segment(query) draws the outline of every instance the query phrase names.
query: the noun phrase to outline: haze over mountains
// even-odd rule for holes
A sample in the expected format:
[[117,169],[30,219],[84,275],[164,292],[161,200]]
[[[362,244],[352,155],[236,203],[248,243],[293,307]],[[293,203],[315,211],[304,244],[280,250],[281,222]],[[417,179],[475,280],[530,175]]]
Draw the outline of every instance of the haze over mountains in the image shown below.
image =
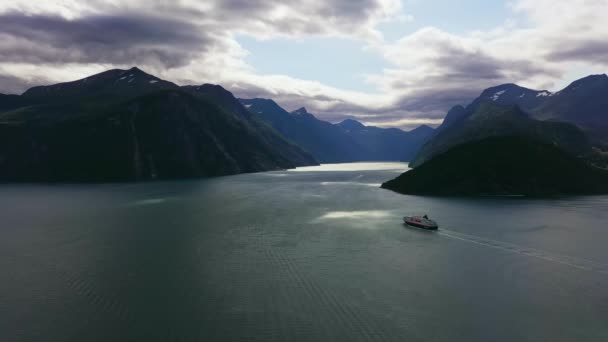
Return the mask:
[[241,99],[242,103],[250,110],[269,124],[277,131],[287,138],[315,156],[321,163],[332,163],[366,161],[408,161],[413,157],[419,148],[433,132],[432,128],[423,125],[411,131],[406,132],[396,128],[382,128],[371,126],[365,126],[356,120],[348,119],[336,124],[329,123],[318,119],[304,108],[299,109],[290,113],[271,100],[259,99]]

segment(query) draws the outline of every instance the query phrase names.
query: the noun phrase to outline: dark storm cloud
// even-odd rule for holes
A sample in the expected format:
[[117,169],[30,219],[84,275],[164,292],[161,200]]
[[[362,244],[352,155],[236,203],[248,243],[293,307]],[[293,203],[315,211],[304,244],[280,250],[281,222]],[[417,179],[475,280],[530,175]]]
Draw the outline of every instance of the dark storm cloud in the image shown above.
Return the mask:
[[[270,31],[274,33],[290,35],[303,34],[321,34],[334,31],[349,35],[355,30],[362,29],[385,5],[377,0],[337,0],[329,1],[325,0],[293,1],[260,1],[238,0],[224,0],[216,2],[212,11],[215,22],[235,23],[237,27],[246,22],[246,29],[257,30],[261,32]],[[271,14],[278,8],[282,8],[289,13],[277,16]]]
[[261,1],[239,0],[223,0],[218,3],[214,9],[214,11],[219,11],[225,15],[231,13],[255,13],[266,12],[266,13],[276,6],[276,4],[269,1]]
[[434,65],[436,70],[441,70],[440,76],[431,76],[426,78],[425,83],[436,85],[465,84],[472,82],[479,84],[487,83],[488,81],[495,82],[523,79],[535,76],[557,76],[560,72],[545,66],[540,62],[536,62],[524,59],[500,59],[480,51],[468,51],[448,45],[436,45],[434,51],[436,56],[427,60],[428,63]]
[[463,88],[441,89],[435,89],[419,90],[413,95],[404,96],[397,101],[393,108],[388,111],[400,109],[412,112],[425,113],[426,117],[433,119],[443,118],[448,110],[455,105],[466,105],[479,95],[484,86],[477,88]]
[[605,64],[608,60],[608,40],[585,40],[583,41],[573,41],[566,44],[560,44],[560,46],[554,48],[552,52],[547,55],[547,59],[552,61],[561,62],[575,61],[592,62],[600,64]]
[[54,63],[102,63],[125,64],[153,64],[170,68],[184,65],[213,42],[197,26],[176,20],[152,17],[120,15],[92,16],[71,20],[55,16],[33,15],[25,15],[17,13],[0,14],[0,34],[3,38],[0,42],[0,59],[5,62]]
[[272,21],[268,14],[278,6],[284,6],[298,13],[309,13],[317,15],[317,18],[301,18],[307,21],[331,17],[348,19],[353,20],[366,20],[374,12],[381,8],[382,4],[377,0],[337,0],[329,1],[325,0],[313,1],[262,1],[240,0],[222,0],[217,3],[213,10],[221,13],[227,16],[233,16],[244,13],[255,16],[267,21]]
[[338,0],[340,1],[324,2],[319,12],[323,16],[349,18],[353,20],[361,20],[367,17],[380,6],[379,2],[376,0]]
[[[221,1],[213,11],[212,19],[218,25],[225,25],[236,29],[244,33],[249,33],[256,32],[262,34],[294,35],[305,34],[312,35],[324,33],[332,28],[326,21],[316,20],[304,12],[297,16],[288,16],[273,18],[269,18],[269,14],[274,8],[277,5],[269,2],[259,2],[235,0]],[[242,19],[246,16],[246,20]]]
[[417,82],[412,82],[405,77],[393,77],[389,83],[389,88],[410,90],[391,106],[383,109],[385,116],[400,110],[410,112],[426,113],[426,117],[433,119],[442,118],[449,109],[455,105],[466,105],[479,95],[483,89],[505,83],[519,82],[533,77],[558,77],[560,72],[541,63],[522,59],[500,59],[486,54],[479,50],[466,50],[459,46],[443,42],[431,42],[435,56],[425,59],[430,71],[425,77]]

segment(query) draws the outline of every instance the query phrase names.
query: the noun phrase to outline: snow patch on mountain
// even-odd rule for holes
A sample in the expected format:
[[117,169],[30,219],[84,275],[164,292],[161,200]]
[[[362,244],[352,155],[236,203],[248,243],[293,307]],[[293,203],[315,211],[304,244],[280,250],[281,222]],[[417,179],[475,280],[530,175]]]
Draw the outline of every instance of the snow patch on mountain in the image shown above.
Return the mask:
[[490,98],[494,101],[498,100],[502,94],[503,94],[507,91],[505,90],[501,90],[503,91],[499,91],[494,94],[494,95]]
[[535,96],[538,97],[542,97],[551,96],[551,93],[547,91],[543,91],[539,93]]

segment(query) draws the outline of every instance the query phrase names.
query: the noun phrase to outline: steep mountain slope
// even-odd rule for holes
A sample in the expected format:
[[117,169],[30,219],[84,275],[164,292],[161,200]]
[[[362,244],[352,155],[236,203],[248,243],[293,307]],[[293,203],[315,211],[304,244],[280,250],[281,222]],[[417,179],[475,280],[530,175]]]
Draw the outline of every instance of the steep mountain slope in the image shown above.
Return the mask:
[[536,118],[546,120],[556,120],[574,123],[585,131],[592,141],[608,147],[608,76],[603,75],[592,75],[574,82],[564,89],[549,98],[543,103],[532,110],[532,115]]
[[30,90],[20,97],[26,100],[35,99],[26,106],[0,112],[0,181],[15,181],[75,182],[84,181],[125,181],[213,176],[289,168],[302,165],[316,165],[316,161],[312,156],[287,141],[269,127],[249,117],[248,111],[227,91],[210,86],[217,91],[198,95],[189,89],[181,89],[171,83],[162,81],[137,70],[112,71],[89,77],[87,82],[80,81]]
[[608,193],[608,172],[589,166],[582,161],[566,153],[557,147],[524,137],[504,136],[500,137],[492,137],[460,145],[453,148],[418,167],[408,171],[396,178],[382,184],[383,188],[406,194],[435,195],[514,195],[541,196]]
[[450,109],[444,118],[443,122],[442,123],[436,130],[435,134],[447,128],[456,122],[460,121],[467,113],[466,109],[460,105],[456,105]]
[[545,90],[541,90],[539,91],[521,87],[515,84],[505,84],[489,88],[483,91],[481,95],[472,102],[471,106],[476,106],[481,103],[486,102],[491,102],[498,105],[516,105],[525,111],[529,111],[544,103],[548,98],[556,95]]
[[241,101],[250,111],[263,120],[290,141],[296,144],[312,154],[318,160],[322,163],[358,161],[363,159],[359,158],[361,148],[353,139],[348,137],[343,134],[341,129],[330,123],[323,121],[317,119],[303,109],[290,113],[286,111],[271,100],[263,99],[241,99]]
[[601,75],[592,75],[575,81],[562,90],[550,96],[542,103],[531,110],[535,118],[546,120],[549,119],[570,122],[574,123],[583,127],[590,127],[597,125],[608,127],[608,77],[605,73]]
[[183,89],[206,101],[211,102],[223,109],[227,113],[233,116],[233,118],[240,121],[244,124],[252,131],[257,132],[258,136],[266,145],[276,147],[275,151],[284,157],[295,161],[298,166],[303,165],[310,165],[317,164],[317,161],[294,144],[289,142],[263,121],[255,116],[248,110],[243,105],[233,94],[219,85],[208,84],[204,84],[200,86],[184,86]]
[[527,137],[557,146],[575,156],[590,152],[590,146],[583,132],[575,126],[571,124],[559,122],[541,121],[532,119],[517,106],[503,106],[488,102],[481,102],[468,107],[466,113],[450,123],[447,127],[443,126],[438,129],[436,134],[423,146],[410,164],[410,167],[417,167],[430,160],[435,156],[446,151],[455,146],[469,142],[481,140],[488,137],[497,136],[520,136]]
[[206,100],[214,102],[226,111],[230,113],[235,113],[237,118],[249,120],[252,116],[251,113],[247,110],[233,94],[221,86],[220,85],[206,84],[198,86],[183,86],[180,88]]
[[575,81],[562,90],[554,93],[544,90],[533,90],[512,84],[506,84],[484,90],[480,96],[471,103],[467,108],[475,107],[481,103],[489,102],[501,105],[517,105],[534,118],[540,120],[562,121],[572,123],[587,132],[592,140],[608,144],[608,77],[605,73],[598,75],[592,75]]
[[265,99],[241,99],[242,103],[254,114],[266,122],[288,139],[311,153],[321,162],[330,163],[361,161],[399,160],[409,160],[426,139],[432,134],[433,128],[424,126],[410,132],[405,132],[398,129],[387,129],[370,126],[365,126],[358,121],[349,119],[337,124],[333,124],[318,119],[313,115],[307,112],[305,108],[301,108],[291,113],[287,112],[273,101]]

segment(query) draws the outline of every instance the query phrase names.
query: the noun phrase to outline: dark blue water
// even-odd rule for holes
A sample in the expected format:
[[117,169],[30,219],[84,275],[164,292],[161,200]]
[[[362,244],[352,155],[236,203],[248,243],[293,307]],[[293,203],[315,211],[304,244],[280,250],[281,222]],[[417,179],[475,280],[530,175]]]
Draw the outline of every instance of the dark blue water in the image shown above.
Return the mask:
[[[201,180],[130,185],[60,186],[1,186],[0,191],[0,341],[501,341],[608,341],[608,196],[543,200],[509,199],[448,199],[402,196],[377,187],[382,181],[395,177],[404,164],[353,164]],[[429,213],[442,227],[435,233],[404,227],[400,219],[404,214]]]

